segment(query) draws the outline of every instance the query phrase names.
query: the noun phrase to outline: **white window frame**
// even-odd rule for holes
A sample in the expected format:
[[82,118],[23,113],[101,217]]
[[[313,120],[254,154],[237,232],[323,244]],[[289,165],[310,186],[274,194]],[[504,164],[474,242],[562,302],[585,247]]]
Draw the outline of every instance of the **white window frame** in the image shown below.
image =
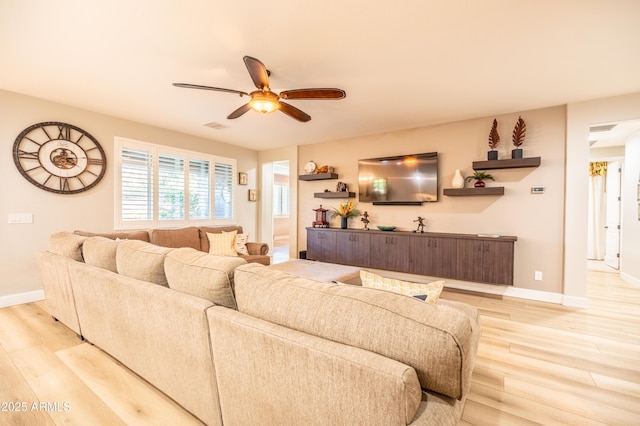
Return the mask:
[[[237,161],[234,159],[161,145],[120,137],[115,137],[114,142],[114,207],[114,230],[160,228],[169,228],[189,226],[224,225],[235,223],[236,209],[235,185],[232,178],[231,182],[231,218],[215,219],[215,163],[231,165],[232,171],[231,176],[237,176]],[[151,152],[154,160],[153,175],[153,217],[149,220],[122,221],[122,148],[134,149]],[[158,216],[158,195],[159,191],[157,183],[159,171],[157,166],[159,155],[183,156],[185,164],[185,220],[160,220]],[[210,162],[210,206],[211,218],[205,219],[190,219],[188,203],[189,177],[189,160],[206,160]]]

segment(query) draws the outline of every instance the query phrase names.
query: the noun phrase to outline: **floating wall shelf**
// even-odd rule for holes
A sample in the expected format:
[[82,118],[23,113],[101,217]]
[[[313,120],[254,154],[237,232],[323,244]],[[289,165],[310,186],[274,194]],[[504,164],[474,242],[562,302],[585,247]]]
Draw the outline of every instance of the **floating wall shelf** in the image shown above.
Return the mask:
[[355,192],[339,191],[341,192],[326,192],[314,193],[314,197],[317,198],[355,198]]
[[530,157],[532,158],[510,159],[495,160],[479,161],[473,162],[473,169],[476,170],[503,169],[510,168],[517,168],[536,167],[540,166],[541,162],[541,157]]
[[494,195],[504,195],[504,187],[485,187],[477,188],[445,188],[443,191],[443,195],[450,196],[471,196]]
[[305,181],[322,180],[335,179],[339,178],[337,173],[320,173],[318,174],[311,174],[299,175],[299,180]]

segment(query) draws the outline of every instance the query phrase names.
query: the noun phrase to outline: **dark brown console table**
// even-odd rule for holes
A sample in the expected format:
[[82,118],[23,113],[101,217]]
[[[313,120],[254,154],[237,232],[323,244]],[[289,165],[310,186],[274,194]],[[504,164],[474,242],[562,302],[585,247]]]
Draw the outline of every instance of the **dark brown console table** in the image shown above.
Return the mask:
[[480,236],[472,234],[431,233],[418,233],[402,231],[387,231],[308,227],[307,232],[307,258],[319,261],[446,278],[494,284],[513,285],[514,255],[515,236]]

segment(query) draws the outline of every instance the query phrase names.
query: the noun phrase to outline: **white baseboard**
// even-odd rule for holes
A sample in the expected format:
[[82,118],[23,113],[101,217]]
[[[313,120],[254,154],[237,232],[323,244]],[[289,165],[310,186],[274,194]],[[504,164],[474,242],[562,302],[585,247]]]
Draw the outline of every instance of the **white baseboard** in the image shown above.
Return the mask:
[[626,282],[636,287],[640,287],[640,279],[628,274],[629,273],[620,272],[620,277]]
[[1,308],[43,300],[45,299],[44,290],[37,290],[34,291],[16,294],[4,296],[0,296],[0,308]]

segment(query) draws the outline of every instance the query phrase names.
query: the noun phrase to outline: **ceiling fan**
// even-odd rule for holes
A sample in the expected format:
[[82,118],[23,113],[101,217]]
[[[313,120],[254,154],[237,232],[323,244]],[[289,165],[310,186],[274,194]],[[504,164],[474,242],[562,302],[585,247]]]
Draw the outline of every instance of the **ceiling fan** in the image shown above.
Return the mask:
[[184,83],[172,83],[177,87],[235,93],[241,96],[245,95],[251,98],[248,103],[240,107],[227,116],[227,119],[236,119],[251,109],[263,113],[267,113],[278,110],[301,122],[307,122],[312,119],[308,114],[281,100],[310,99],[341,99],[346,97],[346,92],[340,89],[332,88],[314,88],[298,89],[283,91],[277,94],[270,90],[268,78],[270,73],[262,62],[255,58],[245,55],[243,59],[254,84],[259,89],[249,93],[237,90],[207,86]]

